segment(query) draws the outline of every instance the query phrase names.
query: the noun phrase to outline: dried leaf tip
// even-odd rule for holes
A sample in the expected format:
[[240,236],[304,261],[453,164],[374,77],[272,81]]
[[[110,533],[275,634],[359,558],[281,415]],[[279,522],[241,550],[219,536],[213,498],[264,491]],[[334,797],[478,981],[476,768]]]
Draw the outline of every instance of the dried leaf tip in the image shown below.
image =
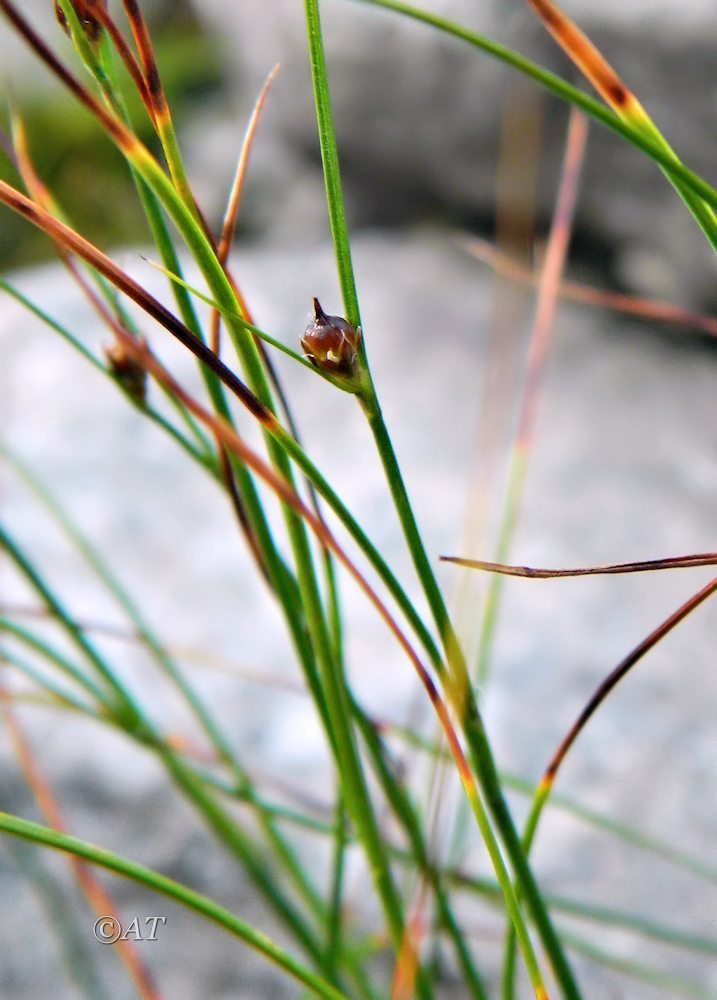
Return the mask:
[[301,344],[308,358],[315,367],[327,375],[336,377],[344,388],[351,390],[359,375],[358,347],[360,340],[360,334],[345,318],[326,314],[322,308],[318,299],[313,297],[314,320],[307,326],[301,339]]
[[[90,40],[95,43],[99,41],[103,28],[102,20],[96,16],[93,11],[101,6],[106,12],[106,0],[70,0],[71,5]],[[65,13],[59,0],[54,0],[54,7],[57,19],[62,28],[67,34],[72,35]]]

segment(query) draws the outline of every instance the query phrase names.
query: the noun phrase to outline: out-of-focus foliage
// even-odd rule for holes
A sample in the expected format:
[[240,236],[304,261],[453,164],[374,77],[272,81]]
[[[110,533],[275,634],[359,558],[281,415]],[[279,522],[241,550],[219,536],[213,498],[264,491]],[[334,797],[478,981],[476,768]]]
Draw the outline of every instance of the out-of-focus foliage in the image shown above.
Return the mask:
[[[34,93],[24,88],[22,104],[18,109],[26,125],[33,161],[41,177],[49,186],[77,229],[103,247],[147,240],[147,229],[124,159],[102,135],[95,121],[63,88],[55,86]],[[197,110],[201,102],[221,87],[221,76],[215,48],[186,4],[176,3],[156,12],[153,25],[153,37],[164,84],[176,120],[180,123]],[[0,268],[13,268],[52,258],[53,250],[46,236],[14,215],[6,214],[0,233]],[[141,138],[157,152],[152,130],[142,110],[135,89],[123,76],[127,104]],[[0,178],[18,184],[17,174],[5,155],[0,151]],[[8,132],[7,116],[3,115],[3,129]]]

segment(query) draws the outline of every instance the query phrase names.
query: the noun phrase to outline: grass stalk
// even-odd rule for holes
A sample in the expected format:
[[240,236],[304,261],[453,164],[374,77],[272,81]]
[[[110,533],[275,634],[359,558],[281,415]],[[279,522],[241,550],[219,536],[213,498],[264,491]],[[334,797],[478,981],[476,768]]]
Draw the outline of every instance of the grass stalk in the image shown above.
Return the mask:
[[431,26],[471,45],[520,72],[563,101],[576,107],[620,136],[642,151],[668,174],[671,181],[677,180],[714,210],[717,209],[717,189],[666,151],[663,143],[655,141],[644,129],[624,120],[588,94],[511,49],[455,22],[398,0],[359,0],[366,3],[398,13]]
[[291,956],[268,937],[209,898],[151,869],[87,842],[4,812],[0,812],[0,831],[15,837],[74,855],[138,883],[204,916],[258,951],[318,996],[330,1000],[347,1000],[345,995]]
[[[530,853],[541,817],[551,793],[559,768],[579,734],[597,709],[613,689],[642,658],[677,625],[717,591],[717,578],[714,578],[687,601],[662,623],[623,659],[601,684],[588,702],[554,754],[535,792],[524,830],[522,839],[526,856]],[[515,984],[515,944],[509,930],[506,946],[504,968],[504,998],[510,1000],[514,996]]]
[[[581,1000],[566,950],[581,945],[554,923],[555,915],[592,920],[713,957],[717,941],[632,914],[548,895],[538,886],[530,864],[531,846],[562,761],[587,721],[632,666],[679,621],[717,590],[715,578],[627,656],[600,686],[562,742],[536,791],[522,839],[517,831],[503,790],[516,784],[500,776],[465,658],[422,536],[369,366],[349,240],[319,1],[305,0],[305,16],[320,148],[338,276],[348,323],[324,315],[315,299],[317,320],[343,322],[355,375],[320,367],[321,354],[306,351],[314,365],[256,327],[227,263],[249,151],[269,82],[260,95],[243,147],[220,239],[213,238],[191,189],[146,23],[135,0],[123,2],[138,54],[134,54],[102,2],[96,26],[83,1],[57,0],[93,84],[86,86],[57,58],[11,0],[0,0],[0,11],[99,124],[126,160],[176,300],[179,319],[106,256],[65,223],[22,147],[15,160],[31,199],[0,180],[0,200],[48,234],[142,381],[139,397],[109,352],[106,362],[36,306],[32,308],[201,465],[228,496],[259,572],[278,603],[326,739],[338,786],[334,804],[293,796],[297,807],[277,806],[261,793],[225,732],[106,560],[26,469],[22,474],[57,519],[133,627],[133,640],[145,647],[190,708],[213,752],[209,764],[197,746],[163,734],[81,621],[77,621],[10,532],[0,525],[0,547],[74,647],[67,656],[0,607],[9,640],[0,657],[32,683],[16,697],[1,688],[0,699],[10,719],[16,702],[65,708],[114,727],[157,756],[177,789],[242,868],[304,956],[301,963],[215,903],[157,874],[66,835],[0,812],[0,831],[103,865],[185,903],[260,950],[316,995],[338,1000],[349,982],[356,997],[379,1000],[369,963],[388,943],[396,960],[392,996],[431,1000],[438,986],[439,948],[450,942],[470,997],[488,1000],[482,973],[456,910],[461,890],[479,893],[509,918],[502,996],[513,998],[518,947],[537,1000],[548,1000],[538,949],[563,998]],[[430,827],[390,758],[379,727],[363,710],[352,693],[345,658],[339,568],[355,581],[417,673],[448,742],[429,749],[437,761],[451,756],[496,877],[472,879],[433,857]],[[430,613],[424,620],[381,553],[305,451],[264,341],[356,396],[374,440],[405,542]],[[422,21],[501,60],[633,144],[659,166],[717,249],[717,190],[684,165],[613,69],[551,0],[528,0],[610,107],[502,45],[400,0],[366,0],[382,8]],[[509,575],[544,577],[642,571],[713,564],[714,553],[563,571],[510,567],[506,561],[518,510],[553,310],[559,296],[586,123],[573,111],[565,170],[540,290],[529,369],[511,469],[501,548],[492,564],[476,559],[475,567]],[[185,390],[161,363],[124,309],[126,294],[196,357],[204,384],[200,399]],[[346,859],[356,848],[362,852],[385,921],[375,934],[357,940],[346,906]],[[292,844],[290,824],[333,841],[327,890],[318,891]],[[140,140],[124,103],[118,54],[159,138],[161,163]],[[378,589],[329,528],[321,510],[325,501],[381,582]],[[589,810],[573,809],[593,822],[682,864],[684,852],[671,852],[619,824],[599,823]],[[264,441],[261,455],[237,433],[236,401],[248,410]],[[188,286],[179,267],[182,243],[199,269],[206,294]],[[223,320],[243,373],[241,377],[219,358],[219,327]],[[147,403],[144,390],[151,379],[176,410],[170,419]],[[203,298],[213,309],[206,337],[192,295]],[[497,601],[486,609],[484,653],[496,621]],[[409,915],[399,885],[420,886]],[[277,531],[267,514],[265,492],[284,518]],[[399,830],[378,823],[384,799]],[[258,833],[241,821],[248,808],[258,817]],[[671,982],[655,969],[643,967],[644,978]],[[81,265],[88,266],[101,295],[84,279]],[[710,866],[684,865],[708,879]],[[27,649],[40,661],[40,668],[21,655]]]
[[[586,76],[619,118],[631,124],[675,161],[679,162],[676,154],[638,100],[595,46],[570,18],[551,0],[526,0],[561,47]],[[713,249],[717,251],[717,222],[714,211],[698,196],[683,184],[679,178],[674,178],[666,168],[662,170],[697,222]]]
[[[566,997],[576,1000],[579,994],[569,966],[522,850],[519,838],[503,796],[488,739],[471,690],[466,665],[420,534],[391,440],[381,410],[362,347],[362,361],[365,367],[364,387],[359,397],[373,434],[408,547],[443,643],[449,668],[449,675],[443,678],[452,704],[463,724],[484,795],[494,821],[499,829],[558,979]],[[324,166],[327,201],[346,314],[357,330],[361,324],[347,228],[318,4],[318,0],[306,0],[305,4],[319,136]],[[537,996],[544,995],[545,988],[525,922],[511,887],[505,884],[506,901]],[[499,879],[503,878],[504,869],[499,849],[470,772],[461,772],[461,778]]]
[[245,796],[255,807],[266,838],[307,904],[320,919],[324,917],[324,909],[317,891],[289,844],[275,827],[271,818],[262,810],[249,777],[213,715],[160,641],[139,607],[119,580],[99,551],[80,530],[46,487],[19,457],[6,451],[15,469],[36,496],[49,511],[78,551],[134,626],[138,638],[147,649],[161,670],[178,690],[206,735],[219,760],[225,764]]
[[[46,777],[41,768],[24,730],[14,710],[4,685],[0,684],[0,709],[22,771],[26,781],[47,824],[55,830],[68,833],[63,815]],[[97,917],[112,916],[120,923],[115,902],[105,887],[99,882],[90,866],[74,855],[69,855],[68,859],[76,884]],[[118,954],[136,988],[139,1000],[161,1000],[152,976],[134,941],[120,938],[117,942]]]
[[115,696],[113,715],[121,728],[150,747],[159,756],[173,779],[198,810],[215,834],[245,867],[252,879],[281,919],[283,919],[319,966],[321,962],[321,948],[301,915],[275,884],[275,880],[265,867],[249,838],[217,803],[192,772],[186,768],[180,757],[165,745],[159,733],[113,669],[74,621],[52,589],[4,528],[0,524],[0,544],[74,643],[110,688]]
[[53,616],[61,623],[68,636],[112,692],[114,700],[114,712],[128,730],[140,732],[149,738],[152,730],[142,710],[124,683],[120,680],[104,658],[74,621],[59,598],[6,529],[0,523],[0,547],[7,555],[37,594]]

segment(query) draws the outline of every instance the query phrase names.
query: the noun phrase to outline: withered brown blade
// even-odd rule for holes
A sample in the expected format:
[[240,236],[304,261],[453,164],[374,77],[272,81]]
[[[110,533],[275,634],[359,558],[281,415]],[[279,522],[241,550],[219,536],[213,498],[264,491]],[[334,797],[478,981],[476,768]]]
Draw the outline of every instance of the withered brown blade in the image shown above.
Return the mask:
[[543,568],[536,568],[520,565],[511,565],[481,560],[450,556],[440,556],[441,560],[466,567],[504,575],[527,578],[544,579],[597,575],[622,574],[717,565],[717,552],[705,553],[663,558],[653,560],[610,564],[588,567],[559,569]]

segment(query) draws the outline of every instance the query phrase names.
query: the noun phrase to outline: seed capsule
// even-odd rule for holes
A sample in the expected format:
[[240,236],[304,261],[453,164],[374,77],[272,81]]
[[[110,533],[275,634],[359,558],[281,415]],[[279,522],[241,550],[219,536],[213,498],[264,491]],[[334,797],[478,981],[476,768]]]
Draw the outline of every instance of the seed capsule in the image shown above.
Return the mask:
[[146,400],[147,388],[147,374],[145,369],[133,356],[128,353],[121,343],[116,343],[104,350],[110,372],[130,398],[139,406],[143,406]]
[[351,378],[357,373],[357,366],[359,335],[352,325],[342,317],[325,315],[318,300],[313,298],[315,318],[306,328],[301,339],[301,344],[309,360],[318,368],[327,374]]

